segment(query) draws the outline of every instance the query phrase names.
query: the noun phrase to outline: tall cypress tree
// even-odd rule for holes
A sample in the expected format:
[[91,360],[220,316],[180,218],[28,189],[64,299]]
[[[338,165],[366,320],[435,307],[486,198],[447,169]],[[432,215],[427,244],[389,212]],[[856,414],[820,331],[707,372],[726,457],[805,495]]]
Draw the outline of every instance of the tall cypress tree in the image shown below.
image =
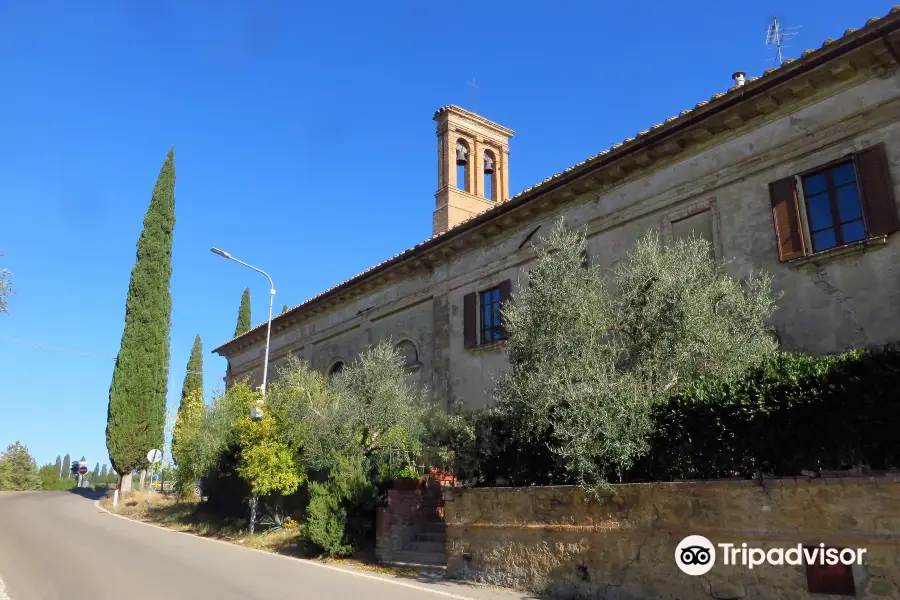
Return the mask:
[[70,475],[71,463],[71,459],[69,454],[67,453],[64,458],[62,464],[62,478],[68,479]]
[[101,469],[100,471],[100,475],[103,479],[107,476],[108,472],[108,468],[106,464],[103,464]]
[[195,338],[187,365],[186,370],[181,397],[182,404],[185,399],[189,395],[191,391],[198,389],[202,391],[203,385],[203,381],[202,370],[203,366],[202,359],[202,343],[199,333]]
[[250,289],[246,288],[242,295],[234,337],[236,337],[250,330],[251,324]]
[[96,463],[94,468],[92,472],[92,480],[97,478],[100,474],[100,465],[99,463],[100,462]]
[[123,476],[123,491],[130,491],[130,475],[135,469],[147,466],[146,455],[150,449],[163,447],[164,426],[169,356],[169,337],[171,317],[171,299],[170,290],[172,245],[175,221],[174,206],[175,167],[173,149],[170,148],[155,185],[137,244],[136,262],[132,271],[126,300],[125,325],[110,387],[108,417],[106,434],[109,456],[114,469]]
[[61,456],[58,455],[54,466],[55,468],[56,478],[61,478],[62,468],[62,460]]
[[197,420],[197,415],[202,415],[203,395],[202,362],[202,344],[199,333],[195,338],[186,370],[181,399],[172,438],[172,455],[176,465],[180,463],[181,455],[180,441],[186,430],[194,426]]
[[281,313],[282,311],[282,314],[288,311],[289,309],[288,305],[286,304],[284,304]]

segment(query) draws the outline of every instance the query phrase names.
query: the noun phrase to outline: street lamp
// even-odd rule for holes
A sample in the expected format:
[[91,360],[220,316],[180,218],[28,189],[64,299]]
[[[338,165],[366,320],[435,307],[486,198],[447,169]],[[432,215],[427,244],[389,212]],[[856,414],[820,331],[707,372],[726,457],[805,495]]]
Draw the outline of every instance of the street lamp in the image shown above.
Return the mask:
[[[274,284],[271,277],[264,271],[234,257],[227,252],[214,247],[210,250],[216,254],[225,258],[236,262],[262,274],[268,279],[270,286],[269,315],[268,317],[263,372],[263,376],[261,388],[262,398],[258,403],[262,404],[264,400],[266,392],[268,364],[269,360],[269,352],[273,303],[275,292]],[[251,417],[257,419],[262,418],[263,415],[261,406],[251,407]]]

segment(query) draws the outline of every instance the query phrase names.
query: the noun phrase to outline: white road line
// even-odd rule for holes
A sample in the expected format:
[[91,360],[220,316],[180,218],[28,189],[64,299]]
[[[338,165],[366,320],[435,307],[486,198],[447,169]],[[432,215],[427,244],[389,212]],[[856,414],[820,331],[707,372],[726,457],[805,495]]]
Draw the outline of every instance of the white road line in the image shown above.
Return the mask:
[[0,580],[0,600],[11,600],[9,595],[8,594],[5,586],[1,578]]
[[[306,559],[296,558],[253,548],[249,548],[228,542],[194,535],[190,533],[177,531],[153,524],[134,520],[112,512],[101,506],[98,499],[95,504],[99,509],[115,517],[134,523],[151,527],[174,534],[187,535],[198,540],[223,544],[233,548],[260,553],[272,557],[335,571],[349,575],[360,577],[385,583],[418,590],[436,595],[459,600],[473,600],[472,596],[464,596],[441,590],[437,590],[424,586],[361,572]],[[2,594],[2,587],[0,587],[0,600],[7,600]]]

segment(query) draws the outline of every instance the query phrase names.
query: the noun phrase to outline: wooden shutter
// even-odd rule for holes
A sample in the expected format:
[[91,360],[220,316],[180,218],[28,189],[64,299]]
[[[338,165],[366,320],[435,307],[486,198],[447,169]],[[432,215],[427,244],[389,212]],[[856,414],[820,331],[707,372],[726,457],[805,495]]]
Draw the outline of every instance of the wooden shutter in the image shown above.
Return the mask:
[[886,235],[900,230],[900,220],[898,214],[893,191],[893,184],[883,144],[879,144],[855,154],[855,159],[861,194],[861,200],[866,221],[867,231],[870,236],[877,236]]
[[789,177],[769,184],[769,188],[780,261],[786,261],[803,256],[806,252],[802,233],[794,177]]
[[477,314],[476,305],[476,293],[465,294],[463,301],[464,315],[464,347],[467,349],[474,348],[477,344],[477,335],[476,318]]
[[505,318],[502,318],[502,314],[511,298],[511,280],[508,279],[503,281],[499,285],[499,296],[501,312],[501,339],[508,339],[508,334],[505,322]]

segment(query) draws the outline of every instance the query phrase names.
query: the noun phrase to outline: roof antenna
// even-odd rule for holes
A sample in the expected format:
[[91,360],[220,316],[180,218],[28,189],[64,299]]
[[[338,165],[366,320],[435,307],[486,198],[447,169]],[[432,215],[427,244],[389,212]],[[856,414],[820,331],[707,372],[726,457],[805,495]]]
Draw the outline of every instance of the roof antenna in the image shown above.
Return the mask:
[[779,22],[778,16],[774,16],[771,23],[768,27],[765,42],[766,46],[772,46],[776,48],[776,53],[775,60],[778,67],[782,66],[784,61],[782,49],[790,47],[784,44],[785,41],[789,41],[795,37],[799,32],[797,30],[801,26],[785,27]]

